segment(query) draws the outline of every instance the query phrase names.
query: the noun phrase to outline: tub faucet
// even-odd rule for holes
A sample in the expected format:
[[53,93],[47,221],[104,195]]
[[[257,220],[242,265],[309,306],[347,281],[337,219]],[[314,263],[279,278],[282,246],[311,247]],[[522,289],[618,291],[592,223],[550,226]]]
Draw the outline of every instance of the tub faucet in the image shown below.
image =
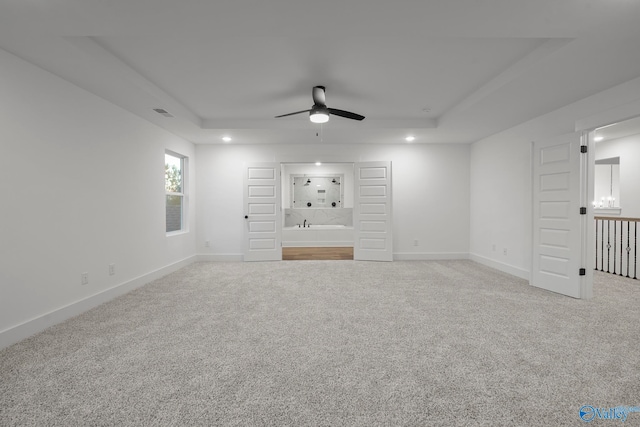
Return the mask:
[[303,225],[303,227],[306,227],[306,221],[307,221],[305,218]]

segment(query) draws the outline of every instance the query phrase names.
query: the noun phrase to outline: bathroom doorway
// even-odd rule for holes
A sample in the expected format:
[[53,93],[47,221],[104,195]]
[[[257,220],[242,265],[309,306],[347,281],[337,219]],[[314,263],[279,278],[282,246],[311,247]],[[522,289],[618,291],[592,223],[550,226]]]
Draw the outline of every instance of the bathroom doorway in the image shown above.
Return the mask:
[[[244,204],[245,208],[244,261],[281,260],[283,247],[352,247],[354,260],[393,261],[392,242],[391,161],[355,163],[331,163],[323,170],[317,169],[324,165],[313,163],[264,163],[247,165],[245,175]],[[296,195],[292,191],[295,175],[309,175],[303,183],[314,189],[313,199],[308,198],[300,208],[294,202]],[[314,183],[311,175],[324,179],[324,184]],[[328,198],[330,193],[339,194],[338,200]],[[324,192],[319,191],[330,184],[339,190],[324,188]],[[329,166],[340,169],[343,173],[329,170]],[[327,179],[331,171],[331,178]]]
[[[353,248],[353,260],[393,261],[392,244],[391,162],[387,161],[378,162],[346,163],[283,163],[281,178],[282,185],[283,235],[283,248],[295,247],[300,248]],[[334,257],[341,250],[334,250]]]
[[283,260],[353,260],[354,233],[353,222],[353,193],[354,163],[322,163],[281,163],[282,215],[282,242]]

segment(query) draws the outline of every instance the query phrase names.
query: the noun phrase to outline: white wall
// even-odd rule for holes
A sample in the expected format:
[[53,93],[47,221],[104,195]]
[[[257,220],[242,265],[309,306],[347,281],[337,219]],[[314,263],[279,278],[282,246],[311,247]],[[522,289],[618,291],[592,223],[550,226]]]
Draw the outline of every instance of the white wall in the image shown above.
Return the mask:
[[[530,145],[532,141],[574,132],[577,122],[589,117],[602,115],[619,107],[636,102],[640,99],[640,77],[599,93],[472,144],[470,156],[471,183],[470,222],[470,250],[472,259],[521,277],[528,278],[531,264],[531,216]],[[507,248],[507,255],[503,254],[503,248]],[[623,120],[626,116],[613,119]]]
[[[394,255],[396,259],[420,259],[454,257],[468,257],[469,242],[469,145],[442,145],[438,144],[404,145],[353,144],[335,145],[300,144],[296,145],[197,145],[196,152],[199,168],[197,179],[197,251],[208,259],[242,260],[242,242],[245,223],[243,209],[243,165],[248,162],[349,162],[391,160],[392,167]],[[203,246],[205,241],[210,241],[210,247]],[[418,240],[420,246],[414,246],[414,239]]]
[[[164,191],[164,152],[167,148],[190,157],[192,185],[195,167],[194,146],[123,110],[0,49],[0,138],[3,163],[0,169],[3,197],[0,227],[0,348],[115,295],[195,255],[194,222],[195,205],[191,199],[190,232],[169,238],[165,236]],[[80,276],[82,272],[89,272],[89,284],[81,287]],[[108,275],[109,263],[116,263],[116,275]]]
[[602,159],[614,157],[620,157],[619,176],[619,196],[615,203],[621,207],[621,217],[640,218],[640,135],[634,135],[609,141],[600,142],[596,144],[596,159]]
[[481,143],[473,144],[471,152],[471,178],[470,251],[475,259],[521,277],[525,277],[528,270],[531,240],[530,232],[531,214],[530,167],[530,146],[526,141],[490,139]]

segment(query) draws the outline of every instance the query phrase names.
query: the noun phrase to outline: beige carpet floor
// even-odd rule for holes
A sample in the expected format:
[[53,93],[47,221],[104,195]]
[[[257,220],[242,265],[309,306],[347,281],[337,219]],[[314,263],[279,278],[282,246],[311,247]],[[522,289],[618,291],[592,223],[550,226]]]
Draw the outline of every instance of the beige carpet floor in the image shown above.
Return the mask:
[[[267,263],[197,263],[0,351],[0,426],[529,426],[585,425],[578,413],[585,404],[600,408],[640,406],[640,282],[596,272],[593,300],[576,300],[528,286],[527,282],[469,261],[419,261],[384,263],[345,261],[292,261]],[[624,425],[640,425],[640,413],[630,413]],[[593,425],[620,425],[618,421],[595,419]]]

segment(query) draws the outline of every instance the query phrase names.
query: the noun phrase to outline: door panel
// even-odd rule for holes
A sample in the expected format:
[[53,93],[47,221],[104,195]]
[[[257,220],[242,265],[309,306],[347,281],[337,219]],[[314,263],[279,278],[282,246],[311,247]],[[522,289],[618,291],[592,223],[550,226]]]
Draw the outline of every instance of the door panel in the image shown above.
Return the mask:
[[355,164],[354,219],[354,260],[393,261],[392,242],[391,162],[368,162]]
[[245,223],[244,246],[244,261],[269,261],[282,259],[281,234],[280,182],[279,177],[279,165],[273,163],[250,164],[245,169],[244,188]]
[[581,167],[580,138],[578,134],[570,134],[534,143],[532,176],[533,192],[533,252],[531,282],[534,286],[577,298],[581,298],[582,277],[579,273],[581,267],[583,246],[583,229],[586,223],[580,212],[581,190]]

